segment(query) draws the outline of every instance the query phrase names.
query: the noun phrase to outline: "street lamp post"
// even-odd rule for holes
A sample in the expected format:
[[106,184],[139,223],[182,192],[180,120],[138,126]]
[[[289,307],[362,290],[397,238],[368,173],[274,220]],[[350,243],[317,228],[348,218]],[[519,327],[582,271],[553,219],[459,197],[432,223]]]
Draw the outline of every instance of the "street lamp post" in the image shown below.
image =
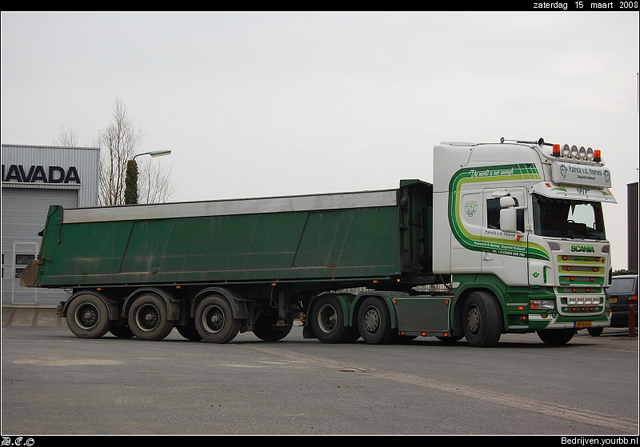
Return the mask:
[[171,154],[171,150],[160,150],[156,151],[153,151],[137,154],[133,158],[127,162],[127,166],[125,178],[125,195],[124,193],[125,204],[138,204],[138,187],[137,189],[138,171],[137,164],[135,160],[138,157],[144,155],[149,155],[152,157],[157,157]]

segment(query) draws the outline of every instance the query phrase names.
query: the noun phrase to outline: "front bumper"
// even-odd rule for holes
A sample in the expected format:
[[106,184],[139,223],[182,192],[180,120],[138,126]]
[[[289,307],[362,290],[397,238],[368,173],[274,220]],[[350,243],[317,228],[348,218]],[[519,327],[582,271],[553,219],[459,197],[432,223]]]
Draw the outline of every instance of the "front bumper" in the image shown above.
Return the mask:
[[592,327],[607,327],[611,325],[611,313],[608,308],[603,314],[595,316],[591,315],[582,317],[578,316],[573,317],[562,316],[555,312],[529,314],[529,325],[530,329],[538,330],[547,329],[565,329],[569,328],[580,329]]

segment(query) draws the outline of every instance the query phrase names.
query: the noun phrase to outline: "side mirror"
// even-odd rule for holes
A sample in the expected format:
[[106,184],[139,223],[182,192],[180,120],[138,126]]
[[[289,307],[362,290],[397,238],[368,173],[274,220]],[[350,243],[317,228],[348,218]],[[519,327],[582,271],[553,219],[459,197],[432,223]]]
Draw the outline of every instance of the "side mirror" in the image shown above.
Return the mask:
[[500,198],[500,207],[503,208],[515,207],[516,203],[515,199],[511,196],[505,196]]
[[500,204],[501,208],[500,213],[500,229],[505,232],[510,233],[517,233],[517,220],[516,203],[514,198],[510,196],[500,197]]

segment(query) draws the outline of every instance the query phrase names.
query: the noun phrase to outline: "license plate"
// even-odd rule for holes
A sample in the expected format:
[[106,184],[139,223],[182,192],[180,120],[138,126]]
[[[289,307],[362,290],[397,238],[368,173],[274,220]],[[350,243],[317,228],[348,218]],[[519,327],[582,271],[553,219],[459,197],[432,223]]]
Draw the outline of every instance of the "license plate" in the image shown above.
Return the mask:
[[610,303],[617,303],[618,299],[618,297],[610,297]]
[[591,327],[591,321],[578,321],[576,322],[575,323],[575,327],[578,328],[587,328]]

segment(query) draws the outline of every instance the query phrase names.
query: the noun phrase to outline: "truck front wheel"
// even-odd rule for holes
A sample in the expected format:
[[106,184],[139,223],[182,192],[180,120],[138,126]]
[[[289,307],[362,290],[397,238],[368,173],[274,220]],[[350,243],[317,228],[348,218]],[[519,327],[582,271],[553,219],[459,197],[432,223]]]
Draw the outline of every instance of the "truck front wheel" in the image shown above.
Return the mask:
[[554,345],[562,345],[568,343],[573,337],[575,333],[575,329],[552,329],[550,330],[538,330],[537,333],[539,337],[545,344]]
[[226,343],[232,340],[239,332],[242,321],[234,318],[231,306],[226,299],[218,295],[212,295],[204,298],[198,305],[196,309],[195,319],[196,329],[204,341],[214,343]]
[[108,319],[108,309],[104,302],[97,296],[90,294],[82,294],[74,298],[67,308],[66,314],[67,324],[72,333],[81,338],[99,338],[108,332],[111,327],[112,322]]
[[475,291],[469,295],[463,305],[462,312],[462,322],[464,335],[469,345],[475,347],[489,347],[497,345],[502,332],[503,321],[501,308],[499,303],[495,297],[490,293],[479,291]]
[[160,297],[154,294],[145,294],[136,298],[128,312],[128,324],[131,331],[137,338],[145,340],[162,340],[170,333],[173,327],[174,323],[167,319],[167,309],[165,301]]

